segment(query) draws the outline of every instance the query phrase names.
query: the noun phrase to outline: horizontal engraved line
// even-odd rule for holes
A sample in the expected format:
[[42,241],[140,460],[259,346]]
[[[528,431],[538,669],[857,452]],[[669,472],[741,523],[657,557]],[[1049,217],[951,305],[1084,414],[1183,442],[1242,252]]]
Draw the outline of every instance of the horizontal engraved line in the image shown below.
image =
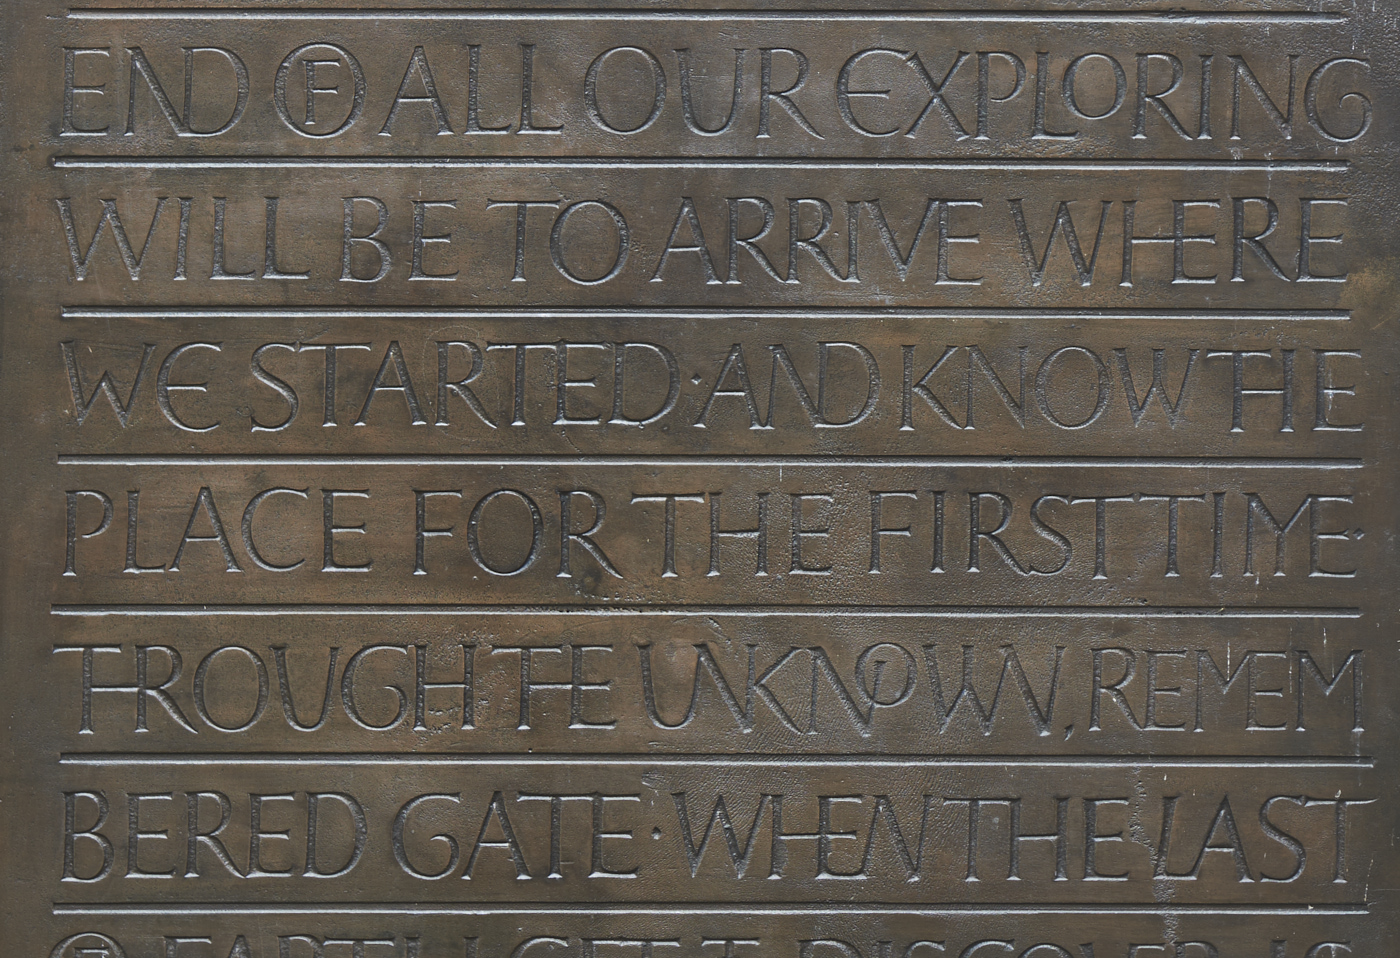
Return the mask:
[[417,19],[474,21],[576,21],[585,20],[730,22],[735,20],[790,22],[905,22],[916,23],[967,22],[1139,24],[1194,26],[1208,24],[1296,24],[1346,23],[1347,14],[1296,9],[1280,11],[1216,11],[1203,9],[1150,11],[1112,10],[1093,11],[1036,9],[1016,10],[866,10],[802,9],[782,10],[739,8],[694,11],[615,8],[570,9],[508,8],[318,8],[224,6],[220,7],[72,7],[66,12],[69,20],[358,20]]
[[318,615],[343,616],[487,615],[510,616],[566,615],[592,617],[632,615],[642,617],[698,615],[713,617],[752,617],[967,618],[1104,618],[1127,619],[1220,618],[1266,619],[1321,618],[1353,619],[1363,617],[1360,608],[1334,607],[1198,606],[1152,607],[1146,606],[898,605],[781,604],[771,605],[676,604],[636,604],[584,605],[572,604],[334,603],[126,604],[53,604],[51,615],[73,617],[146,616],[177,617]]
[[678,467],[707,466],[756,468],[833,467],[897,468],[918,467],[960,468],[1042,468],[1269,469],[1357,470],[1365,466],[1361,458],[1315,457],[1102,457],[1094,456],[898,455],[893,456],[827,455],[614,455],[388,454],[195,454],[61,454],[56,459],[60,466],[278,466],[433,466],[496,467],[503,466]]
[[1094,309],[1072,308],[984,308],[778,307],[768,309],[745,306],[727,307],[697,306],[507,307],[425,306],[407,307],[294,306],[280,307],[96,306],[63,306],[60,313],[65,320],[172,319],[374,319],[553,320],[610,320],[637,318],[694,321],[731,319],[808,320],[815,318],[909,320],[1022,320],[1033,319],[1093,321],[1156,319],[1219,321],[1348,321],[1350,309],[1250,309],[1144,308]]
[[643,902],[624,904],[593,901],[550,903],[528,902],[245,902],[215,902],[109,903],[54,902],[52,908],[54,915],[114,916],[237,915],[435,915],[474,917],[519,915],[640,916],[751,916],[774,917],[824,915],[828,914],[938,916],[946,915],[999,917],[1008,914],[1118,915],[1123,914],[1169,915],[1362,916],[1369,914],[1370,903],[1169,903],[1080,904],[1056,902],[994,902],[932,905],[883,902],[783,902],[779,903],[691,902]]
[[356,752],[166,753],[144,751],[62,753],[59,764],[107,767],[136,766],[279,766],[288,765],[405,766],[606,766],[619,767],[686,766],[729,767],[798,766],[860,768],[864,767],[901,768],[979,766],[1146,768],[1189,767],[1256,769],[1374,769],[1375,758],[1367,756],[1094,755],[1032,755],[1028,754],[980,755],[881,753],[877,755],[823,754],[744,755],[709,753],[641,754],[611,753],[501,753],[495,754]]
[[1245,160],[1173,159],[1061,159],[1048,157],[962,158],[951,157],[907,159],[879,157],[807,158],[803,157],[743,158],[682,156],[581,157],[347,156],[238,155],[185,157],[175,156],[124,156],[60,155],[50,161],[58,169],[212,169],[363,168],[410,169],[441,168],[498,169],[684,169],[755,170],[766,169],[924,171],[964,169],[1013,172],[1036,171],[1130,172],[1147,171],[1220,172],[1346,172],[1348,160],[1297,159]]

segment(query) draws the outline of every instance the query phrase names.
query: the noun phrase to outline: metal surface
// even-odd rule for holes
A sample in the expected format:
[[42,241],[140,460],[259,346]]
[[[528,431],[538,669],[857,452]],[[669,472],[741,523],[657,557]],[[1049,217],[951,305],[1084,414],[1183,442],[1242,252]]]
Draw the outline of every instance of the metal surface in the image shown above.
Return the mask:
[[1397,934],[1396,427],[1396,8],[1280,0],[907,4],[336,7],[308,4],[59,6],[11,0],[3,42],[3,556],[4,758],[0,780],[0,944],[15,958],[1212,958],[1385,958]]

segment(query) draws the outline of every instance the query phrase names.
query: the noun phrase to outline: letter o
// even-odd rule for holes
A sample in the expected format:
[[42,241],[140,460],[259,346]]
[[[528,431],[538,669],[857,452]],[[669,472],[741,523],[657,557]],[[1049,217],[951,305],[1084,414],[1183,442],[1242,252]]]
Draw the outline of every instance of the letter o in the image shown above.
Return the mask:
[[[604,283],[613,278],[622,270],[628,258],[630,241],[630,231],[623,215],[615,206],[600,200],[586,200],[570,204],[559,215],[552,230],[550,240],[550,253],[555,268],[570,281],[580,285],[596,285]],[[611,217],[618,231],[618,252],[610,269],[603,276],[593,279],[585,279],[578,276],[569,269],[564,260],[562,236],[568,220],[579,209],[591,206],[602,208]]]
[[[666,99],[667,84],[664,68],[655,56],[643,48],[631,46],[611,48],[595,58],[588,68],[585,79],[585,101],[588,113],[595,125],[606,131],[622,135],[636,134],[650,127],[661,115]],[[650,65],[653,79],[652,106],[650,113],[640,125],[630,128],[613,127],[603,115],[597,100],[597,90],[599,74],[606,62],[613,54],[623,52],[641,54]]]
[[1018,958],[1056,958],[1073,958],[1070,952],[1060,946],[1050,943],[1041,943],[1032,946],[1021,953]]
[[114,939],[106,935],[94,932],[84,932],[69,936],[58,943],[51,952],[50,958],[61,958],[68,950],[72,946],[83,942],[83,939],[94,939],[108,950],[109,958],[126,958],[125,953],[120,944]]
[[[282,62],[275,77],[274,90],[274,102],[278,115],[288,127],[298,134],[312,138],[327,138],[337,136],[349,129],[361,115],[365,104],[366,82],[361,66],[355,57],[347,50],[335,44],[320,42],[312,42],[301,46],[292,51]],[[294,120],[287,106],[287,81],[292,65],[305,54],[318,49],[334,51],[337,56],[344,59],[351,74],[354,86],[351,108],[348,116],[338,127],[325,133],[309,132]]]
[[1321,942],[1311,947],[1306,954],[1306,958],[1339,958],[1340,955],[1353,953],[1349,942]]
[[[887,708],[897,706],[908,700],[914,689],[917,666],[914,656],[901,646],[894,643],[885,642],[872,645],[864,650],[856,661],[855,672],[857,689],[870,705]],[[896,657],[902,658],[905,668],[905,680],[903,688],[889,701],[878,700],[878,683],[884,661],[879,659],[876,663],[875,687],[869,687],[867,680],[867,667],[871,656],[881,649],[895,649]]]
[[[1077,116],[1090,120],[1104,119],[1114,114],[1125,102],[1127,90],[1127,81],[1125,72],[1121,64],[1111,55],[1099,53],[1088,53],[1078,57],[1071,62],[1065,72],[1062,86],[1064,101]],[[1079,69],[1085,62],[1096,58],[1106,60],[1111,66],[1115,81],[1114,103],[1107,111],[1097,114],[1087,113],[1079,106],[1075,91],[1076,80]]]
[[[1073,430],[1087,427],[1099,418],[1107,408],[1111,394],[1111,379],[1106,365],[1098,355],[1087,348],[1076,346],[1067,346],[1056,350],[1046,357],[1038,369],[1035,382],[1035,390],[1038,406],[1047,419],[1060,428]],[[1051,407],[1047,396],[1047,386],[1052,364],[1062,355],[1069,352],[1077,352],[1089,356],[1095,365],[1098,379],[1096,401],[1093,411],[1082,421],[1071,423],[1061,420]]]
[[[243,646],[227,645],[214,649],[203,658],[196,670],[193,682],[193,697],[197,713],[205,723],[217,730],[231,733],[244,731],[253,726],[263,715],[268,704],[270,687],[267,667],[257,653]],[[205,693],[207,674],[217,656],[230,651],[242,652],[253,665],[258,685],[256,705],[251,715],[243,724],[235,726],[224,726],[215,721],[208,711]]]
[[[468,526],[468,545],[471,556],[480,566],[491,574],[505,577],[517,575],[527,570],[539,556],[543,538],[543,521],[541,511],[533,499],[524,493],[513,489],[498,489],[488,494],[478,501],[470,514]],[[494,568],[485,558],[480,549],[479,526],[485,507],[497,498],[506,495],[514,496],[524,502],[530,512],[532,524],[531,546],[528,555],[518,566],[512,569]]]

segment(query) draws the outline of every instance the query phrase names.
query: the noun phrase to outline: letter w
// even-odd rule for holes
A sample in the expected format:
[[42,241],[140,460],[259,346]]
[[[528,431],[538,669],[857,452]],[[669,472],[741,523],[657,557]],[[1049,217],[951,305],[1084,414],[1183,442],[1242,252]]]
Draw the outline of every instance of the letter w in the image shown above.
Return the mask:
[[110,224],[114,240],[128,273],[133,281],[139,280],[141,266],[159,222],[164,205],[169,197],[158,197],[152,219],[140,255],[135,253],[123,226],[114,199],[100,200],[104,211],[86,251],[82,250],[72,212],[70,198],[64,198],[55,200],[58,207],[74,268],[76,281],[84,281],[101,236]]
[[1125,349],[1116,347],[1113,351],[1116,357],[1134,427],[1139,425],[1146,413],[1154,395],[1156,395],[1166,413],[1170,426],[1175,428],[1182,420],[1191,377],[1200,349],[1189,349],[1187,361],[1176,401],[1172,402],[1165,380],[1165,349],[1152,348],[1153,364],[1152,380],[1145,396],[1139,399]]
[[104,369],[91,394],[87,396],[76,358],[73,341],[63,341],[61,345],[73,398],[77,424],[82,425],[92,409],[99,394],[105,394],[113,408],[122,427],[127,427],[133,405],[147,370],[149,361],[155,349],[155,344],[144,344],[144,352],[127,400],[123,402],[118,395],[114,379],[109,371]]
[[672,793],[676,808],[692,876],[696,876],[716,822],[721,826],[730,858],[736,871],[736,877],[742,878],[747,870],[766,806],[771,798],[765,794],[761,796],[744,845],[741,849],[722,795],[718,796],[698,846],[695,845],[686,803],[686,792]]
[[1022,199],[1010,199],[1011,212],[1021,243],[1023,255],[1034,286],[1042,286],[1056,234],[1063,232],[1080,284],[1086,287],[1091,284],[1098,253],[1105,230],[1112,201],[1101,201],[1101,215],[1093,250],[1086,261],[1069,208],[1069,201],[1061,201],[1043,254],[1037,262],[1033,243],[1025,220]]
[[1026,706],[1028,715],[1038,735],[1047,736],[1052,724],[1064,648],[1056,646],[1046,703],[1042,708],[1014,648],[1008,645],[1002,647],[1003,663],[990,706],[984,706],[973,684],[975,657],[974,646],[965,644],[962,648],[962,684],[950,705],[945,705],[936,646],[924,646],[925,657],[935,711],[940,721],[940,732],[946,731],[959,707],[966,702],[984,735],[991,735],[1008,676],[1012,677]]

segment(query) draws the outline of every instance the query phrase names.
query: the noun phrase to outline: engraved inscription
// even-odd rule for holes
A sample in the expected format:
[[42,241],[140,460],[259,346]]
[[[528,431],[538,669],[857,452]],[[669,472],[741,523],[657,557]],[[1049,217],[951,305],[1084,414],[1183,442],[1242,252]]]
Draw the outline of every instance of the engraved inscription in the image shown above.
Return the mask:
[[1189,3],[705,4],[344,6],[85,4],[43,12],[16,1],[0,44],[0,216],[13,228],[0,284],[0,485],[7,493],[1,566],[0,943],[16,956],[78,958],[1384,958],[1396,936],[1396,568],[1395,261],[1396,44],[1389,10],[1328,0],[1195,0]]

